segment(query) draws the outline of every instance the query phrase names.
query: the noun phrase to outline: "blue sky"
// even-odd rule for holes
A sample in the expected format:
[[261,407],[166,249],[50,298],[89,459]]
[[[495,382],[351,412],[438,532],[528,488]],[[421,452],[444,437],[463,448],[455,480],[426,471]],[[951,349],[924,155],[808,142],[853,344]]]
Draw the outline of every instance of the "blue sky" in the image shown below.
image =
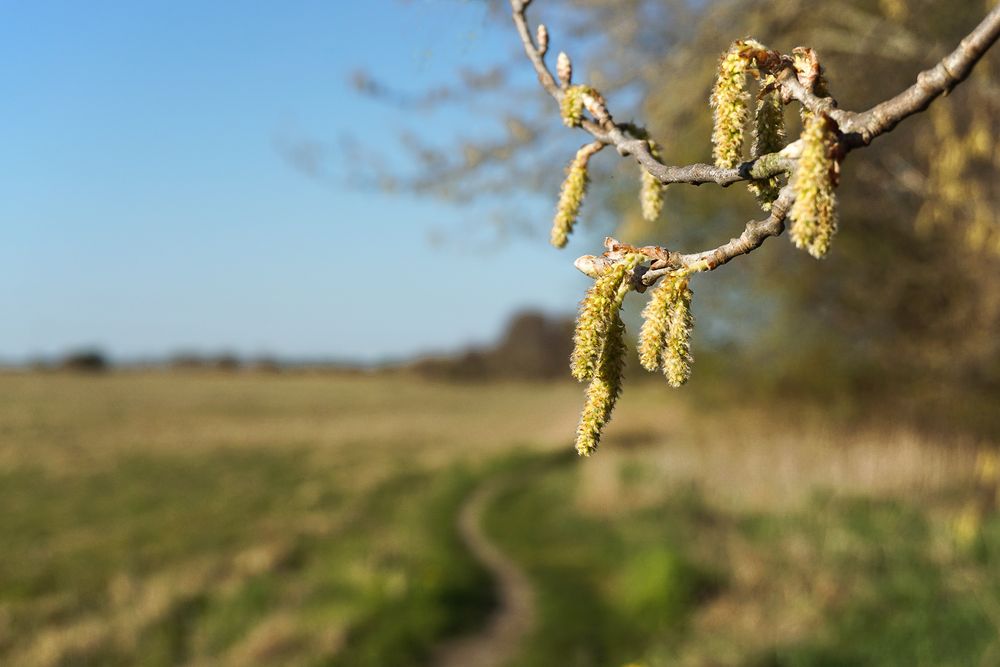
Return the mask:
[[[481,3],[461,0],[268,2],[147,1],[143,3],[0,0],[0,312],[0,359],[17,360],[95,345],[122,359],[184,350],[374,360],[492,340],[511,311],[527,306],[570,312],[586,284],[565,253],[557,253],[538,239],[513,238],[489,252],[427,241],[432,232],[485,224],[482,210],[405,195],[392,196],[353,186],[334,148],[344,135],[388,157],[401,124],[398,110],[353,92],[350,73],[362,66],[389,84],[412,92],[455,81],[457,69],[506,61],[512,54],[514,35],[505,15],[490,14]],[[436,143],[480,132],[472,111],[458,106],[422,118],[420,132]],[[281,144],[304,138],[328,147],[322,178],[311,178],[282,157]],[[552,203],[527,202],[546,228]]]

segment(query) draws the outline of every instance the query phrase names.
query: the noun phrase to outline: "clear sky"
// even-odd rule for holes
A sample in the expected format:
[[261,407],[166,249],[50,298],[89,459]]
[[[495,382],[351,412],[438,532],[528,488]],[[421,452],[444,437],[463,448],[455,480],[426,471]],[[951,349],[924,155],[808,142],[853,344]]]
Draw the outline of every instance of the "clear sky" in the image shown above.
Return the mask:
[[[569,257],[537,239],[513,238],[490,252],[428,242],[432,232],[487,224],[479,210],[408,196],[353,189],[335,147],[344,135],[391,157],[399,110],[356,94],[349,83],[351,72],[362,66],[388,83],[413,92],[455,81],[458,66],[479,67],[511,57],[514,35],[506,15],[490,14],[480,2],[457,0],[331,0],[277,2],[150,0],[144,2],[0,0],[0,313],[0,359],[13,361],[95,345],[120,358],[162,355],[181,350],[374,360],[492,340],[511,311],[527,306],[570,312],[588,281],[573,270]],[[475,137],[477,119],[459,106],[427,116],[420,130],[438,142],[457,132]],[[310,177],[284,157],[281,147],[304,136],[325,146],[319,179]],[[529,203],[546,228],[552,203]]]

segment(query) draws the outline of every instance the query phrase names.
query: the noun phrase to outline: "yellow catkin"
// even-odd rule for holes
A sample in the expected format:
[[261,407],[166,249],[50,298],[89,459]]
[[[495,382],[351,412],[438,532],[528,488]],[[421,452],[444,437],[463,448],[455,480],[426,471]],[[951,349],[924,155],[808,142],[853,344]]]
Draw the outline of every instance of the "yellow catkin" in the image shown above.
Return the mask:
[[588,95],[593,96],[598,96],[595,90],[591,87],[584,85],[574,85],[568,87],[564,90],[560,105],[561,117],[565,125],[569,127],[579,127],[583,119],[584,103],[584,97]]
[[573,377],[580,381],[590,380],[595,377],[599,366],[601,354],[606,337],[630,287],[630,277],[633,270],[644,257],[634,253],[608,268],[598,277],[581,302],[574,335],[574,348],[571,358],[571,369]]
[[654,372],[659,368],[661,354],[665,344],[669,310],[673,291],[670,276],[662,278],[659,285],[652,290],[647,304],[642,313],[643,323],[640,330],[638,350],[640,363],[647,371]]
[[[652,222],[658,219],[662,211],[664,200],[664,185],[644,168],[640,167],[641,173],[640,203],[643,218],[647,221]],[[651,153],[658,161],[661,157],[659,148],[655,141],[648,141]]]
[[588,168],[589,159],[600,148],[600,144],[593,143],[584,146],[579,149],[567,168],[567,175],[562,185],[550,235],[550,243],[559,249],[565,246],[577,220],[582,203],[585,197],[589,181]]
[[747,62],[741,53],[744,43],[736,42],[720,60],[717,77],[710,99],[713,115],[714,126],[712,138],[714,163],[719,167],[730,168],[737,166],[742,162],[742,153],[744,129],[748,119],[748,95],[746,89],[746,76]]
[[608,422],[621,391],[626,352],[624,338],[625,326],[616,310],[606,333],[597,370],[586,390],[586,400],[577,430],[576,449],[581,456],[589,456],[596,451],[604,428]]
[[661,364],[665,378],[672,387],[680,387],[690,379],[693,359],[690,350],[690,338],[694,323],[690,308],[692,296],[687,277],[678,277],[673,286],[673,295],[668,312],[667,328],[664,348],[661,353]]
[[643,314],[644,321],[639,338],[639,358],[643,367],[652,373],[661,367],[670,385],[677,387],[687,382],[691,372],[690,335],[694,324],[690,309],[692,294],[689,288],[689,277],[685,274],[679,273],[664,277],[652,293]]
[[[780,151],[785,145],[785,131],[783,107],[779,97],[776,93],[768,93],[758,100],[755,112],[754,135],[751,155],[755,158]],[[773,203],[778,197],[781,185],[780,177],[773,176],[769,178],[753,181],[748,184],[750,191],[754,194],[763,210],[768,211]]]
[[837,229],[836,202],[833,180],[835,166],[833,154],[836,139],[831,121],[822,116],[808,114],[805,119],[805,126],[801,136],[803,147],[797,170],[793,178],[793,190],[796,198],[789,213],[791,221],[790,237],[795,246],[807,250],[813,257],[820,258],[826,254]]

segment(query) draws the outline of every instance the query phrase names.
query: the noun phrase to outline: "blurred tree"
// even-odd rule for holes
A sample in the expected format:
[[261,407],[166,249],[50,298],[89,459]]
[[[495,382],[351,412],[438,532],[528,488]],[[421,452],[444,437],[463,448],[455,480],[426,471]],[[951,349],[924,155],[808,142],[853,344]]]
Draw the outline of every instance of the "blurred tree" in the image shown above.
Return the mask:
[[107,357],[102,351],[95,349],[85,349],[67,353],[60,362],[59,367],[64,370],[87,373],[99,373],[107,371],[110,367],[110,363]]
[[574,325],[572,319],[552,316],[533,311],[525,311],[514,315],[508,323],[500,340],[493,348],[471,349],[455,357],[431,358],[416,362],[412,368],[419,373],[430,377],[459,380],[483,380],[510,379],[547,380],[567,378],[568,372],[565,361],[570,355]]

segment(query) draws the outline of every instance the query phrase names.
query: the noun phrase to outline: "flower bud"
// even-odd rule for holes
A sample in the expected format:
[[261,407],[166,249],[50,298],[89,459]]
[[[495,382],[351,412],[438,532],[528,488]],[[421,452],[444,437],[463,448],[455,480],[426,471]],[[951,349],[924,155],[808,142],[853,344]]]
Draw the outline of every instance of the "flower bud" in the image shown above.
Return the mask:
[[572,64],[568,55],[564,52],[560,52],[557,58],[557,65],[556,69],[558,78],[564,87],[570,85],[572,80]]
[[536,33],[536,47],[540,56],[544,56],[547,52],[549,41],[549,36],[547,28],[544,24],[539,24]]

